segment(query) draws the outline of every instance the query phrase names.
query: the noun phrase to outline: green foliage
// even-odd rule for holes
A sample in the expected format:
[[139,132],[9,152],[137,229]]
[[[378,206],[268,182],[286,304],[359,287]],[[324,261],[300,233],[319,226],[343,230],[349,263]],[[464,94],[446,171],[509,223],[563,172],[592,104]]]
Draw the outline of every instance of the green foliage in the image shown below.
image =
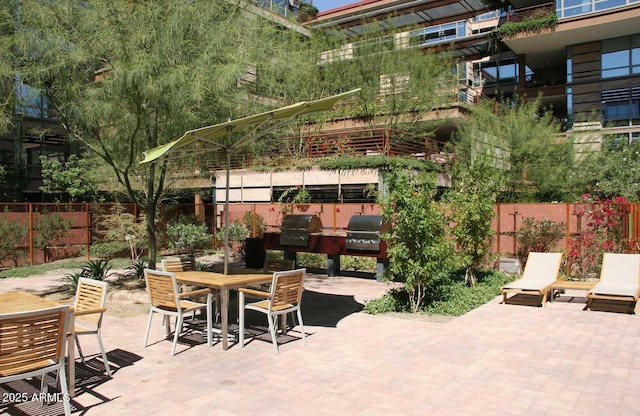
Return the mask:
[[478,157],[469,164],[461,163],[455,163],[452,174],[452,185],[445,197],[449,204],[449,221],[454,224],[452,230],[463,264],[467,268],[470,282],[474,284],[474,276],[473,269],[479,268],[487,259],[490,252],[492,239],[495,233],[492,226],[492,221],[495,217],[494,209],[496,200],[500,190],[502,179],[501,172],[492,166],[487,157]]
[[72,272],[65,275],[65,279],[67,282],[67,287],[66,289],[68,293],[75,293],[77,290],[80,278],[81,278],[85,277],[84,272],[83,270],[77,270]]
[[[125,211],[125,207],[119,203],[111,207],[108,213],[99,215],[95,223],[95,234],[99,242],[92,245],[91,250],[94,254],[94,245],[103,246],[100,248],[96,248],[95,255],[99,257],[111,257],[114,255],[119,254],[124,250],[129,249],[131,260],[139,258],[147,242],[147,229],[144,217],[137,218],[132,214]],[[109,250],[114,250],[110,253],[109,254]]]
[[433,282],[428,291],[428,295],[422,309],[429,314],[460,316],[484,304],[493,299],[500,294],[500,288],[510,281],[511,277],[503,273],[494,271],[485,271],[477,273],[477,284],[470,288],[465,282],[465,270],[460,270],[443,279]]
[[69,157],[68,162],[64,163],[57,160],[51,160],[45,155],[40,156],[43,184],[40,188],[41,192],[52,193],[68,194],[71,202],[79,200],[88,200],[97,196],[97,186],[91,174],[92,170],[89,160],[80,158],[74,154]]
[[255,238],[262,238],[265,230],[266,230],[266,224],[265,220],[263,216],[259,214],[255,214],[251,212],[246,212],[242,220],[244,227],[248,230],[251,236],[252,231],[250,231],[254,229],[254,220],[255,222]]
[[455,138],[455,150],[461,163],[471,163],[480,155],[487,157],[491,165],[504,171],[504,186],[499,198],[502,201],[552,201],[563,200],[568,193],[566,178],[571,170],[570,145],[564,142],[560,143],[556,140],[561,126],[553,117],[553,113],[542,108],[541,97],[529,102],[523,97],[516,97],[511,101],[503,100],[497,107],[492,100],[483,100],[478,107],[474,108],[473,115],[468,123],[462,124]]
[[546,217],[542,220],[536,220],[531,217],[523,217],[521,226],[515,234],[517,245],[517,256],[521,265],[525,265],[529,252],[551,252],[557,244],[565,235],[566,225],[562,222],[558,223],[550,220]]
[[300,186],[295,186],[287,189],[280,195],[277,202],[282,203],[289,203],[298,204],[309,203],[311,198],[309,192],[304,188]]
[[409,312],[409,299],[405,290],[396,288],[390,290],[380,298],[370,300],[366,302],[363,311],[370,314],[380,314],[392,312],[402,312],[404,313]]
[[355,256],[341,256],[340,263],[341,269],[347,271],[360,271],[375,272],[377,267],[376,263],[376,259],[371,257]]
[[423,171],[441,171],[441,167],[430,161],[419,160],[413,157],[402,157],[377,155],[375,156],[352,157],[346,158],[333,158],[319,161],[318,165],[321,169],[330,170],[368,169],[379,169],[384,170],[403,169],[407,169]]
[[111,265],[109,260],[100,259],[88,261],[84,264],[81,270],[82,276],[90,279],[99,280],[103,280],[108,277],[111,269]]
[[63,218],[59,213],[49,213],[44,211],[35,217],[34,226],[35,235],[34,233],[33,244],[35,249],[43,250],[45,254],[45,260],[49,258],[48,253],[50,247],[62,241],[72,227],[72,219]]
[[322,269],[326,268],[327,264],[327,259],[325,255],[318,253],[305,253],[301,252],[297,254],[297,264],[301,267],[311,268],[318,269]]
[[[170,0],[146,2],[110,2],[91,0],[81,2],[63,0],[52,2],[25,2],[20,4],[20,26],[7,32],[15,35],[16,47],[8,49],[26,53],[18,58],[23,81],[47,96],[52,110],[56,112],[72,136],[110,167],[111,176],[120,188],[144,213],[147,221],[149,260],[154,267],[157,255],[156,214],[166,186],[179,179],[184,168],[204,166],[215,154],[202,152],[186,160],[165,161],[154,164],[138,164],[143,152],[171,141],[188,130],[256,112],[281,104],[255,100],[238,84],[253,85],[255,81],[245,82],[249,63],[264,62],[288,84],[295,84],[290,73],[296,61],[285,57],[303,48],[291,48],[284,30],[232,2],[216,1],[177,2]],[[272,96],[288,97],[272,84]]]
[[412,311],[416,312],[425,295],[428,282],[444,277],[454,268],[455,255],[453,245],[447,237],[447,222],[445,216],[433,199],[437,189],[434,175],[422,173],[412,173],[404,171],[394,171],[386,174],[384,178],[386,186],[389,191],[383,202],[383,216],[392,225],[390,231],[383,236],[387,243],[387,250],[391,260],[390,265],[385,271],[385,276],[391,280],[402,281],[409,296]]
[[79,262],[74,260],[65,260],[30,266],[21,266],[0,272],[0,278],[10,277],[15,278],[19,278],[28,277],[34,275],[41,275],[52,270],[61,269],[68,269],[80,267],[82,266],[83,262]]
[[[431,281],[425,298],[419,309],[431,315],[438,315],[461,316],[493,299],[500,294],[500,288],[510,280],[510,276],[496,271],[482,271],[477,273],[477,285],[470,287],[465,283],[465,269],[460,269],[440,279]],[[373,314],[378,314],[390,312],[400,312],[405,313],[411,311],[409,299],[405,290],[393,289],[380,298],[368,301],[365,305],[364,311]]]
[[27,255],[27,249],[29,242],[29,228],[27,224],[14,220],[8,220],[8,212],[5,212],[0,220],[0,264],[4,265],[4,261],[8,259],[12,260],[14,266],[18,266],[19,260],[23,258]]
[[533,34],[540,33],[547,30],[554,30],[557,23],[557,16],[554,10],[546,11],[540,10],[539,13],[535,13],[522,21],[518,22],[507,22],[495,28],[492,32],[492,36],[498,39],[510,38],[522,33]]
[[173,250],[177,252],[184,250],[188,251],[191,254],[195,254],[195,251],[201,249],[211,246],[212,240],[212,235],[208,232],[206,224],[198,224],[177,222],[169,225],[167,228],[167,233],[170,239],[169,243],[169,247]]
[[129,245],[127,241],[109,241],[105,242],[95,242],[91,244],[90,249],[90,253],[91,257],[96,257],[106,259],[110,259],[121,256],[124,253],[129,251]]
[[614,137],[605,137],[601,151],[591,157],[589,163],[585,163],[582,170],[586,185],[586,192],[597,195],[604,199],[621,196],[631,201],[640,201],[640,142],[636,140],[630,143],[626,139],[618,140]]
[[128,266],[127,267],[124,274],[125,277],[137,279],[144,279],[144,269],[149,267],[148,261],[145,257],[141,257],[134,260],[133,263]]

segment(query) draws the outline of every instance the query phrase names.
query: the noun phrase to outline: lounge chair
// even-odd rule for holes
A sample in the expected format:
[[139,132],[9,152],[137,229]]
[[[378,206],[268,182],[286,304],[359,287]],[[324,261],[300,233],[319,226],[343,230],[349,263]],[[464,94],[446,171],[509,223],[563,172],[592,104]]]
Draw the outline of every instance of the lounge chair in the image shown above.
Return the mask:
[[[557,280],[562,258],[562,253],[550,253],[530,252],[521,278],[502,287],[501,290],[503,294],[503,303],[507,303],[509,293],[516,294],[527,295],[533,298],[541,297],[540,306],[544,306],[551,290],[551,285]],[[536,300],[535,305],[539,304]]]
[[587,294],[587,309],[593,310],[593,302],[598,300],[597,304],[607,306],[603,309],[625,312],[636,312],[637,302],[640,295],[640,254],[604,253],[603,258],[600,280]]

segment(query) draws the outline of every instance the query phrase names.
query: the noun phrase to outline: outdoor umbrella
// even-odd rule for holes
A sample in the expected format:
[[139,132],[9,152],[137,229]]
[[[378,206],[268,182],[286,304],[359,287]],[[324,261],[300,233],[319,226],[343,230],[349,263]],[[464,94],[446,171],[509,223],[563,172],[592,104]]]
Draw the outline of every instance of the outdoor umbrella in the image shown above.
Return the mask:
[[[179,139],[144,152],[144,158],[140,163],[149,163],[163,159],[182,157],[205,151],[224,151],[226,155],[226,165],[225,214],[224,274],[228,273],[228,244],[230,168],[231,155],[234,150],[251,142],[280,127],[297,116],[331,110],[338,101],[361,90],[356,89],[347,92],[316,100],[299,102],[291,105],[263,113],[232,120],[214,125],[188,131]],[[232,133],[238,132],[248,130],[246,133],[233,142],[230,141]],[[226,137],[230,138],[226,142],[220,139]],[[197,148],[193,148],[196,143],[201,145]]]

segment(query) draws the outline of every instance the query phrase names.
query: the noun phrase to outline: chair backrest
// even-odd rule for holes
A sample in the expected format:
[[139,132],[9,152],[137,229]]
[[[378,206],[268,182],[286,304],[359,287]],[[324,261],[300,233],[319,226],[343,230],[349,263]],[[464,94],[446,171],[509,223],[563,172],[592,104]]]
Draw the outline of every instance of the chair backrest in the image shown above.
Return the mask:
[[[106,281],[99,281],[94,279],[84,278],[79,278],[74,305],[74,309],[76,313],[87,310],[105,308],[108,284]],[[81,319],[92,322],[98,325],[101,321],[103,313],[82,315]]]
[[177,295],[179,293],[174,273],[154,270],[150,269],[144,269],[144,273],[147,291],[151,305],[160,309],[177,310],[179,306]]
[[193,271],[196,269],[195,258],[191,257],[183,257],[179,258],[162,259],[161,265],[162,271],[169,272],[174,272]]
[[264,264],[263,271],[266,273],[271,273],[280,271],[293,270],[295,267],[295,261],[293,260],[269,259],[266,259]]
[[303,285],[306,269],[297,269],[295,270],[274,272],[271,288],[271,309],[277,309],[278,306],[291,304],[295,305],[300,303],[301,297],[304,289]]
[[67,305],[45,309],[1,315],[0,320],[0,377],[6,377],[37,370],[64,363],[67,317],[70,309]]
[[604,252],[602,267],[600,277],[600,281],[605,281],[618,282],[628,284],[638,284],[640,277],[640,254],[605,253]]
[[545,281],[553,281],[557,279],[562,259],[562,253],[530,252],[528,256],[524,270],[521,277],[527,279]]

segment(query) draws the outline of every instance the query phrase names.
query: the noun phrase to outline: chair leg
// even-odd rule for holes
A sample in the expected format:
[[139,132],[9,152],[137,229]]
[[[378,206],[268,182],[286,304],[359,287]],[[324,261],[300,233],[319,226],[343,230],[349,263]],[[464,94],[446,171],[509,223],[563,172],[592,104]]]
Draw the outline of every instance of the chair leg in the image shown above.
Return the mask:
[[239,343],[241,348],[245,347],[244,346],[244,337],[245,315],[245,294],[239,290],[238,296],[239,304]]
[[70,397],[67,384],[67,379],[66,374],[65,365],[62,365],[58,371],[58,377],[60,385],[60,388],[63,394],[63,402],[64,412],[65,416],[71,416],[70,401],[66,398]]
[[174,337],[172,349],[172,354],[170,355],[174,356],[180,332],[181,332],[183,322],[183,318],[180,314],[176,319],[176,323]]
[[75,333],[74,336],[74,338],[77,349],[81,359],[82,363],[86,365],[85,359],[82,351],[81,348],[78,337]]
[[279,353],[277,341],[277,335],[275,329],[274,318],[271,314],[267,314],[268,323],[269,327],[269,331],[271,335],[275,353],[277,356]]
[[211,347],[212,345],[212,295],[210,292],[207,296],[207,332],[208,346]]
[[147,328],[143,345],[143,347],[146,347],[147,345],[148,338],[150,331],[153,315],[153,311],[150,311]]
[[107,376],[111,377],[111,372],[109,364],[105,350],[102,341],[100,331],[98,328],[97,334],[97,338],[98,342],[101,352]]
[[303,340],[305,345],[307,345],[306,335],[305,334],[303,322],[301,312],[302,311],[298,308],[296,312],[297,312],[298,322],[300,326],[301,331]]

